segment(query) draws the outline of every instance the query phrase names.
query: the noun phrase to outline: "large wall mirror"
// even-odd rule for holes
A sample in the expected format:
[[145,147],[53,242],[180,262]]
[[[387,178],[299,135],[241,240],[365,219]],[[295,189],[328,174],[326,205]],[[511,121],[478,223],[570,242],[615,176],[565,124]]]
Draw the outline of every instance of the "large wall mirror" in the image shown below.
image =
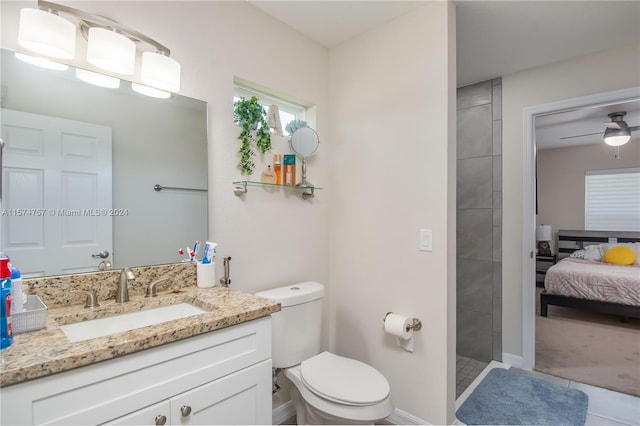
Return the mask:
[[[25,278],[95,271],[104,266],[115,268],[180,262],[178,250],[207,239],[207,107],[205,102],[173,94],[169,99],[157,99],[134,92],[128,81],[122,81],[118,89],[108,89],[88,84],[76,78],[74,69],[60,71],[44,69],[18,60],[13,52],[3,49],[1,53],[2,137],[5,143],[2,173],[1,251],[9,255]],[[160,192],[153,188],[157,185],[164,187]]]

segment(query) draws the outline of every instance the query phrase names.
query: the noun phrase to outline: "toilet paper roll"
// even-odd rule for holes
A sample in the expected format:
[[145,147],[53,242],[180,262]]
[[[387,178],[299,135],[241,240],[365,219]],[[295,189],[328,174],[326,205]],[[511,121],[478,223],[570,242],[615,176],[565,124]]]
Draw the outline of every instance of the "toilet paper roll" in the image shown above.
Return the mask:
[[385,332],[395,336],[402,339],[410,339],[413,334],[413,329],[408,326],[412,324],[412,319],[404,316],[391,313],[389,313],[386,317],[384,321],[384,326]]

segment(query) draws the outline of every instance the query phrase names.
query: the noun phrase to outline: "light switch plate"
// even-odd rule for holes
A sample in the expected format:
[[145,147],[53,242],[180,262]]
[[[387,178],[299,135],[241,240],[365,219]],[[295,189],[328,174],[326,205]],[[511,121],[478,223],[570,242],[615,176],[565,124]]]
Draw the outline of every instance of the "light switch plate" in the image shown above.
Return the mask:
[[419,250],[422,251],[427,251],[431,252],[432,250],[432,230],[430,229],[421,229],[420,232],[420,239]]

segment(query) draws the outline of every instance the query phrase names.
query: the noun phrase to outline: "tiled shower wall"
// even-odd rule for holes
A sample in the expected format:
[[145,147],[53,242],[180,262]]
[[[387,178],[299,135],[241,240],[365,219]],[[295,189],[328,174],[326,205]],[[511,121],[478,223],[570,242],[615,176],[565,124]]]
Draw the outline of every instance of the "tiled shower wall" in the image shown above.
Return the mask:
[[481,361],[502,360],[502,280],[501,276],[502,258],[502,166],[501,158],[502,138],[501,78],[459,88],[457,92],[457,354]]

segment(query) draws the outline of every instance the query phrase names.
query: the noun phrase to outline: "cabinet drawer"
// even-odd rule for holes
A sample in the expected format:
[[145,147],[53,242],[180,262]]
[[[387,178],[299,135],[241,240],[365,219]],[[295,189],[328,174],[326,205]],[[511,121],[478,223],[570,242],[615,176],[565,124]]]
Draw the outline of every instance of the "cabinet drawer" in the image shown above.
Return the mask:
[[155,425],[159,416],[164,416],[167,425],[169,425],[170,417],[170,408],[171,406],[170,401],[164,401],[142,409],[109,422],[105,423],[111,425]]

